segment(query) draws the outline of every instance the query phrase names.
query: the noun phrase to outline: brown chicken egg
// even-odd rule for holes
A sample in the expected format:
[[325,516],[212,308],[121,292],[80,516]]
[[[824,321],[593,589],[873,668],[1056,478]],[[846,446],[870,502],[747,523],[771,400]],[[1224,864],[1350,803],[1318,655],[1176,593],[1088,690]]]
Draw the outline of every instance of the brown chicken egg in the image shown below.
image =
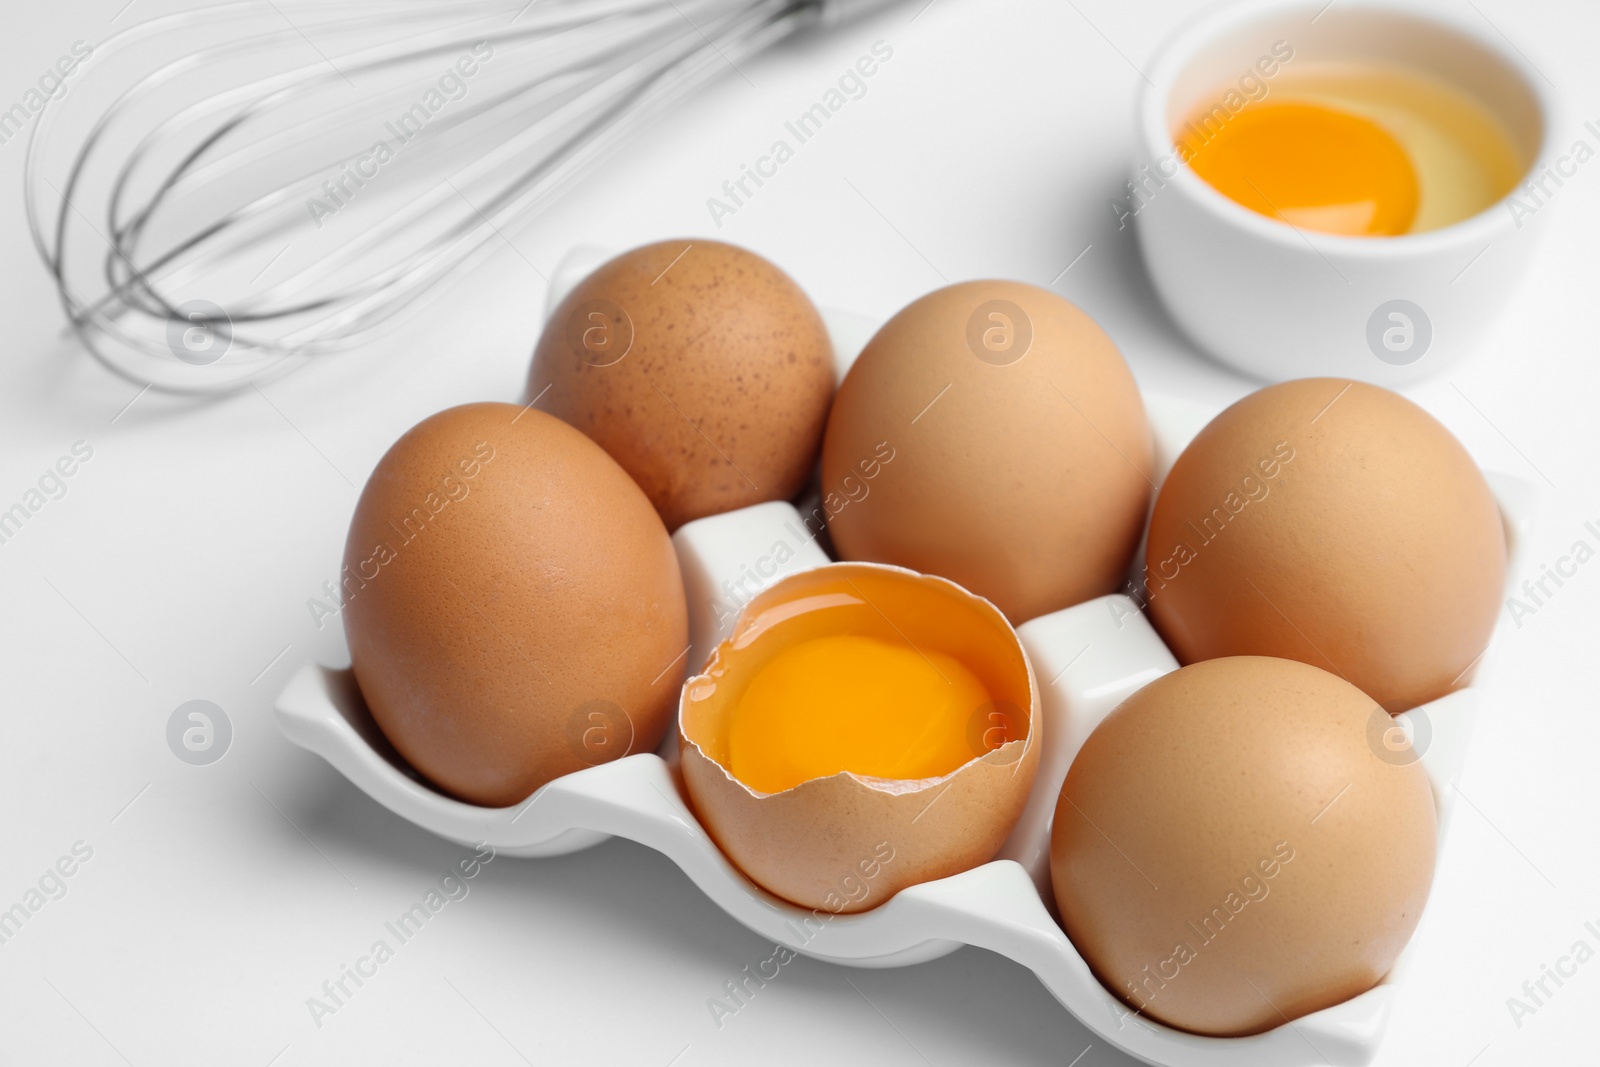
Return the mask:
[[759,255],[728,244],[694,238],[647,245],[612,259],[581,281],[554,312],[536,348],[529,379],[529,399],[580,429],[609,453],[638,483],[671,530],[691,520],[761,502],[793,498],[811,474],[835,381],[831,341],[816,308],[790,277]]
[[862,911],[880,905],[905,887],[987,863],[1000,850],[1026,802],[1039,761],[1040,711],[1035,677],[1014,631],[995,607],[945,580],[878,564],[832,564],[783,579],[753,598],[703,670],[684,685],[679,718],[683,778],[697,814],[717,845],[750,879],[779,897],[830,914]]
[[1181,454],[1164,483],[1152,514],[1144,574],[1152,619],[1181,663],[1239,654],[1295,658],[1340,675],[1395,713],[1437,698],[1465,683],[1490,638],[1505,583],[1506,545],[1501,515],[1481,471],[1449,431],[1415,404],[1382,387],[1336,379],[1306,379],[1270,386],[1246,397],[1216,417]]
[[399,439],[378,463],[357,504],[343,558],[344,623],[357,682],[376,723],[398,752],[433,785],[462,800],[486,806],[513,805],[556,776],[658,745],[676,704],[688,641],[686,603],[674,549],[659,517],[627,474],[588,438],[552,416],[510,404],[480,403],[452,408],[424,420]]
[[913,302],[882,327],[855,362],[835,398],[823,445],[820,507],[841,558],[893,564],[950,578],[996,604],[1014,624],[1113,591],[1121,581],[1139,540],[1151,491],[1152,441],[1136,383],[1112,340],[1079,308],[1047,290],[1017,282],[981,281],[952,285]]
[[1417,925],[1433,878],[1437,830],[1433,796],[1421,763],[1368,740],[1372,717],[1388,715],[1359,690],[1325,671],[1291,660],[1236,656],[1194,664],[1158,679],[1129,697],[1096,728],[1075,758],[1060,794],[1052,827],[1051,862],[1054,891],[1064,928],[1103,985],[1144,1016],[1196,1033],[1234,1037],[1263,1031],[1362,993],[1386,975]]

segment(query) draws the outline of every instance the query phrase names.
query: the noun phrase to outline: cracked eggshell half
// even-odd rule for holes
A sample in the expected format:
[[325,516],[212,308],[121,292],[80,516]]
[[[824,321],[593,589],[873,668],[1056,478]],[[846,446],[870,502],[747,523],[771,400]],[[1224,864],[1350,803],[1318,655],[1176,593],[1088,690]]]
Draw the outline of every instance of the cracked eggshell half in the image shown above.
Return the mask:
[[[962,872],[991,860],[1002,847],[1026,802],[1037,768],[1042,718],[1035,675],[1012,626],[993,604],[944,579],[882,564],[837,563],[786,578],[754,598],[743,610],[731,636],[718,645],[702,673],[688,680],[681,694],[679,719],[682,774],[697,816],[726,856],[755,883],[790,902],[836,914],[860,912],[879,906],[905,887]],[[817,638],[875,633],[913,647],[930,664],[950,655],[979,680],[990,698],[964,716],[962,746],[972,756],[945,774],[911,780],[874,777],[843,770],[774,792],[762,792],[733,776],[728,729],[751,680],[784,651]]]

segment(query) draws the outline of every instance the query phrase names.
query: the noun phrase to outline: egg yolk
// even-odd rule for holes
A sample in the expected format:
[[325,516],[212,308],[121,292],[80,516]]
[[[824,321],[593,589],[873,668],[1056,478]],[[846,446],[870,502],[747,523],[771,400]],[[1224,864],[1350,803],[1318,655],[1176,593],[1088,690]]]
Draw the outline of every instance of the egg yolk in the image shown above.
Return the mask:
[[945,775],[979,755],[969,740],[971,720],[991,699],[986,687],[967,667],[947,654],[868,636],[842,635],[808,639],[778,653],[755,674],[730,716],[727,738],[728,771],[758,792],[774,793],[843,771],[885,779],[915,780]]
[[1205,116],[1186,124],[1180,143],[1189,150],[1188,164],[1206,181],[1229,198],[1257,212],[1306,229],[1350,236],[1391,236],[1408,232],[1417,213],[1419,194],[1417,176],[1409,156],[1396,139],[1375,122],[1358,115],[1317,104],[1296,102],[1250,105],[1217,128],[1206,126]]

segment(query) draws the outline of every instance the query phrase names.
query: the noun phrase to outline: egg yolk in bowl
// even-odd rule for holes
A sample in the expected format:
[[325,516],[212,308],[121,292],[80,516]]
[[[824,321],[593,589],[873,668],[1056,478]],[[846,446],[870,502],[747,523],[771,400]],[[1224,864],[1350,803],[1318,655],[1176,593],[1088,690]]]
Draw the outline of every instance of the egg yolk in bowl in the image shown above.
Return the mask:
[[1416,215],[1419,198],[1418,178],[1406,151],[1383,127],[1365,117],[1315,103],[1280,103],[1244,109],[1203,145],[1190,136],[1191,167],[1220,193],[1257,212],[1310,230],[1358,236],[1391,236],[1408,232]]
[[1405,67],[1378,63],[1320,63],[1282,72],[1250,100],[1225,90],[1192,109],[1173,133],[1177,157],[1215,189],[1247,208],[1300,229],[1355,237],[1387,237],[1426,232],[1451,225],[1488,209],[1515,188],[1530,164],[1507,127],[1485,103],[1461,87]]

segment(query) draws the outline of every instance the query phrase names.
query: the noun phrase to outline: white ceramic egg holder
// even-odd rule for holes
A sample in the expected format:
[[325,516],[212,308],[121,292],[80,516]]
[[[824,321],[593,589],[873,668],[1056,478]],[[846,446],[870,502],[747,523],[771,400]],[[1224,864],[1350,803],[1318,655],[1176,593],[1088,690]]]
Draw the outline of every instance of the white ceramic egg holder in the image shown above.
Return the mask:
[[[670,731],[659,753],[636,754],[557,779],[514,808],[486,809],[448,798],[422,782],[383,738],[365,707],[350,671],[308,664],[295,674],[276,701],[278,723],[289,740],[321,756],[380,804],[421,827],[465,845],[490,844],[502,855],[533,857],[571,854],[617,835],[662,852],[732,917],[763,936],[819,960],[861,967],[893,967],[934,959],[967,944],[989,949],[1026,966],[1074,1016],[1102,1040],[1150,1063],[1171,1067],[1277,1067],[1368,1064],[1376,1052],[1410,948],[1383,983],[1355,998],[1258,1035],[1241,1038],[1200,1037],[1140,1018],[1102,987],[1051,914],[1048,855],[1054,801],[1071,761],[1090,732],[1121,700],[1178,664],[1131,599],[1113,594],[1032,620],[1017,628],[1042,690],[1043,744],[1037,778],[1023,815],[997,859],[962,874],[910,887],[871,912],[836,916],[794,906],[751,883],[721,853],[692,813],[678,773],[676,731]],[[697,667],[732,626],[725,610],[719,628],[717,602],[735,607],[781,576],[830,562],[788,503],[767,503],[685,524],[674,536],[690,607],[691,664]],[[1436,794],[1442,847],[1479,696],[1471,687],[1398,717],[1414,735]],[[1145,396],[1156,441],[1159,482],[1183,447],[1214,413],[1173,398]],[[1490,474],[1512,548],[1513,575],[1536,505],[1536,489],[1523,479]],[[865,319],[825,314],[843,373],[874,330]],[[569,254],[552,284],[547,307],[554,308],[573,285],[608,256],[596,249]],[[782,541],[794,554],[780,567],[773,562],[773,547]]]

